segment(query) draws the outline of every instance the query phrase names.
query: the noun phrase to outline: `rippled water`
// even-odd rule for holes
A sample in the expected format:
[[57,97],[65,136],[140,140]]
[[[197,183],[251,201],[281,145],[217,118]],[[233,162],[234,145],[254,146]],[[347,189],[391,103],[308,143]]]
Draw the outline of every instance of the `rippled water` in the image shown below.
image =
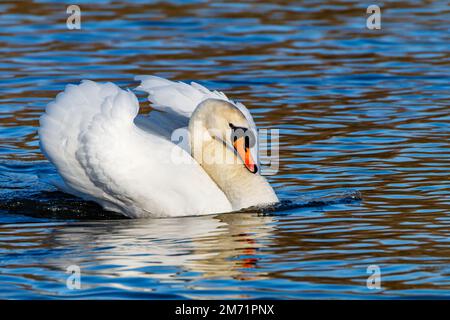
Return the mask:
[[[366,29],[366,7],[374,1],[254,1],[235,2],[199,1],[142,2],[76,1],[82,9],[82,30],[66,30],[66,7],[73,1],[2,1],[0,5],[0,140],[0,298],[362,298],[450,296],[450,84],[450,15],[447,1],[382,1],[382,30]],[[281,137],[281,166],[277,175],[268,177],[281,198],[311,204],[268,214],[242,213],[172,219],[128,220],[103,212],[97,206],[59,193],[38,178],[55,172],[39,151],[36,128],[45,106],[68,83],[77,83],[82,79],[116,82],[123,87],[135,88],[134,75],[155,74],[177,80],[195,80],[247,104],[260,128],[280,128]],[[68,290],[66,267],[77,264],[81,269],[81,290]],[[381,289],[369,290],[366,284],[370,264],[381,269]],[[363,201],[313,201],[350,193],[349,189],[362,192]],[[141,96],[142,113],[150,110]]]

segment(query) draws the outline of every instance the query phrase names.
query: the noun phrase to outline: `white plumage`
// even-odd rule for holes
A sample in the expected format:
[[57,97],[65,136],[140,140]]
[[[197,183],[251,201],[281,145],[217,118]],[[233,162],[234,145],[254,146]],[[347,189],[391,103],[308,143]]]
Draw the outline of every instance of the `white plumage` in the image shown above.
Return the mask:
[[[150,101],[155,110],[146,116],[137,116],[139,105],[136,97],[132,92],[123,90],[111,83],[102,84],[84,80],[80,85],[68,85],[64,92],[58,94],[55,100],[49,104],[40,120],[39,134],[41,149],[46,156],[55,166],[62,179],[54,183],[63,191],[101,204],[105,209],[120,212],[130,217],[157,216],[155,217],[193,215],[226,212],[238,209],[229,200],[224,192],[200,165],[192,158],[188,149],[182,150],[169,139],[174,129],[188,126],[191,115],[199,104],[209,98],[231,102],[246,116],[250,126],[255,127],[249,111],[241,104],[234,104],[223,93],[213,92],[198,84],[177,83],[154,76],[139,77],[142,82],[138,89],[148,92]],[[186,161],[174,164],[170,157],[175,149]]]

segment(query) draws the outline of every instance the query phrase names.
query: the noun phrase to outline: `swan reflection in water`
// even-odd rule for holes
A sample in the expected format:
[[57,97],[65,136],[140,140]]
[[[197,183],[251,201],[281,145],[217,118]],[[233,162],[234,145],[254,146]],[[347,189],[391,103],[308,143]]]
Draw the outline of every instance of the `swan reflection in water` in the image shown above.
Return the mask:
[[[231,278],[245,280],[266,279],[266,273],[255,270],[261,250],[270,246],[272,233],[274,229],[274,217],[250,213],[222,214],[223,215],[159,219],[149,219],[85,222],[67,225],[56,228],[51,242],[59,247],[70,248],[72,243],[76,250],[57,258],[56,264],[64,263],[63,269],[68,265],[80,265],[83,274],[95,275],[99,273],[116,277],[151,277],[161,280],[171,280],[180,279],[180,273],[187,272],[201,273],[202,278]],[[271,254],[266,250],[263,254]],[[85,248],[80,253],[79,248]]]

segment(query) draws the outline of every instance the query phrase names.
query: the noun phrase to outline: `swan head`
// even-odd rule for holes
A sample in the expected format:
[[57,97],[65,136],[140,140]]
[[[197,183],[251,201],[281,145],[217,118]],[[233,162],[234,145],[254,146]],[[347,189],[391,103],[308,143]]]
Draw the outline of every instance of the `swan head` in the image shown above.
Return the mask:
[[[226,152],[222,153],[224,161],[237,161],[236,165],[245,167],[249,172],[254,174],[258,172],[257,156],[256,129],[253,120],[248,112],[229,102],[217,99],[207,99],[198,105],[191,117],[189,125],[189,130],[193,139],[191,146],[194,158],[198,159],[199,156],[203,156],[203,154],[198,154],[198,146],[203,146],[211,143],[217,145],[218,142],[224,151]],[[227,153],[234,154],[234,157],[227,157]],[[217,154],[215,154],[215,160],[217,160]],[[203,134],[199,135],[200,131]]]
[[257,142],[256,127],[250,114],[246,108],[239,104],[236,105],[224,100],[214,99],[208,99],[199,104],[191,116],[189,123],[189,131],[191,155],[201,166],[223,192],[230,202],[233,210],[274,203],[278,202],[278,198],[270,185],[260,173],[257,161]]

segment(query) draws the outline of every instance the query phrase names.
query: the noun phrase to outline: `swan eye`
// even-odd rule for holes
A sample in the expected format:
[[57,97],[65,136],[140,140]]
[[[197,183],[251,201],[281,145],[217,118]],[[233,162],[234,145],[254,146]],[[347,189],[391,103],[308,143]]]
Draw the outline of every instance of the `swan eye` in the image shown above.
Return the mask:
[[248,149],[249,148],[253,147],[255,143],[255,138],[253,133],[252,130],[248,130],[248,128],[234,126],[234,125],[230,123],[230,127],[232,130],[231,136],[231,140],[233,143],[240,138],[244,138],[245,140],[245,145]]

